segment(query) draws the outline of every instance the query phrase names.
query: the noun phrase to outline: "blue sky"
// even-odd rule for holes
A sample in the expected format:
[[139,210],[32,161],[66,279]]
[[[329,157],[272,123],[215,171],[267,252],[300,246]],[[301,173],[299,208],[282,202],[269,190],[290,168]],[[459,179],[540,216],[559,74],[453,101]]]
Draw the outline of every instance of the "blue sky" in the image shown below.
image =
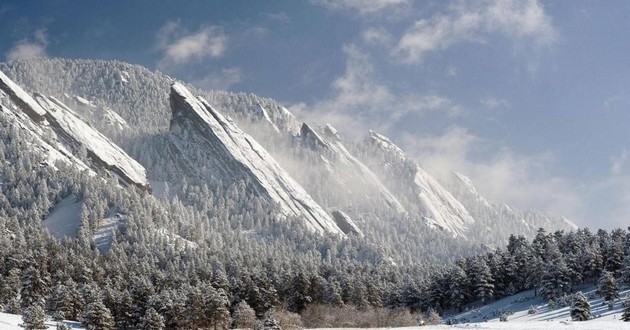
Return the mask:
[[630,223],[630,108],[630,38],[625,36],[630,29],[630,1],[595,1],[490,0],[476,1],[349,0],[271,1],[107,1],[10,1],[0,3],[0,59],[5,60],[35,56],[114,59],[147,66],[202,87],[243,91],[274,98],[294,111],[300,119],[332,123],[350,139],[361,139],[369,128],[386,134],[437,175],[450,168],[466,174],[489,199],[567,216],[578,224],[594,227],[627,227]]

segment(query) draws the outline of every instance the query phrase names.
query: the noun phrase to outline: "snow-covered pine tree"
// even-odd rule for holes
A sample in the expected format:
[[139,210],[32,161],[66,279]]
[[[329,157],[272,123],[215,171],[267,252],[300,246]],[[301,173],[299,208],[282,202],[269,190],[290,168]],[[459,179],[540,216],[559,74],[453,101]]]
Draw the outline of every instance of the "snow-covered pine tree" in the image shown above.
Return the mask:
[[590,304],[588,302],[586,298],[581,292],[577,292],[579,293],[574,294],[572,300],[571,309],[570,313],[572,320],[577,321],[585,321],[591,318],[590,308]]
[[24,310],[22,317],[23,321],[23,327],[28,330],[32,330],[47,329],[47,326],[45,325],[46,315],[44,310],[43,303],[38,301],[39,302],[35,302]]
[[605,302],[613,301],[619,297],[619,288],[615,279],[612,273],[608,271],[604,271],[601,276],[598,282],[597,294],[603,297]]
[[494,293],[494,288],[492,275],[489,268],[486,263],[484,257],[477,257],[473,260],[472,271],[472,280],[471,284],[473,288],[475,296],[483,303],[493,298]]
[[623,263],[623,267],[621,272],[621,276],[620,280],[627,285],[630,285],[630,254],[625,256]]
[[630,296],[628,296],[624,302],[624,306],[623,311],[621,318],[622,321],[626,322],[630,322]]
[[232,316],[233,322],[232,326],[235,328],[244,329],[253,329],[256,323],[256,317],[255,312],[245,301],[241,301],[237,306]]
[[570,271],[564,261],[563,256],[556,244],[552,241],[547,244],[546,260],[540,284],[540,295],[549,300],[558,298],[565,294],[569,293],[571,289],[571,284]]
[[89,330],[106,330],[115,329],[115,323],[110,311],[103,303],[98,297],[97,299],[87,305],[86,311],[82,318],[82,324]]
[[141,322],[141,329],[146,330],[161,330],[165,328],[164,317],[159,314],[154,308],[149,308],[146,313]]
[[25,308],[37,303],[43,305],[45,296],[48,291],[48,286],[45,277],[41,273],[39,269],[32,266],[29,266],[24,273],[22,277],[22,286],[20,294],[22,307]]
[[449,289],[448,294],[449,299],[452,306],[457,308],[461,312],[464,305],[470,301],[470,295],[469,291],[470,285],[468,278],[465,272],[462,268],[458,266],[454,266],[450,273],[450,285]]

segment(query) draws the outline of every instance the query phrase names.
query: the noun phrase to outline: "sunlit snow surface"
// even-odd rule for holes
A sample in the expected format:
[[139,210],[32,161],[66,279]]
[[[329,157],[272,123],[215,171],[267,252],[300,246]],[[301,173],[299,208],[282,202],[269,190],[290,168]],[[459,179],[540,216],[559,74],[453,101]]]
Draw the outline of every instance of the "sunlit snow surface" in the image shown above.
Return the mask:
[[[18,315],[3,313],[0,312],[0,329],[5,330],[23,330],[24,328],[19,326],[23,323],[22,315]],[[59,324],[63,323],[67,327],[73,329],[86,329],[81,327],[79,322],[73,321],[62,321],[60,322],[52,321],[50,316],[45,323],[48,328],[46,329],[56,329]]]

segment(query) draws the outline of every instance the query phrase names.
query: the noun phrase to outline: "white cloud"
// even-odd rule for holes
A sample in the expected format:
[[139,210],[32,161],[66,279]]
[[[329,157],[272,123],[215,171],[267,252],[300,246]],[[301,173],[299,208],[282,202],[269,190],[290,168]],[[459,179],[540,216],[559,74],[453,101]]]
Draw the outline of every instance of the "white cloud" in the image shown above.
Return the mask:
[[496,110],[508,108],[510,105],[508,101],[507,100],[493,97],[489,97],[480,100],[481,103],[486,109],[491,110]]
[[227,49],[228,43],[228,38],[220,27],[214,26],[203,26],[193,33],[189,33],[183,29],[178,22],[169,22],[157,32],[157,47],[164,53],[158,65],[158,66],[165,67],[187,63],[192,61],[194,62],[209,58],[217,58],[223,55]]
[[290,23],[291,19],[289,15],[284,12],[279,12],[275,13],[261,13],[265,18],[283,23]]
[[330,10],[341,11],[355,11],[362,15],[368,15],[390,10],[400,10],[409,8],[412,0],[311,0],[311,3],[322,6]]
[[446,177],[453,170],[457,171],[469,176],[480,192],[490,200],[499,203],[505,203],[524,209],[530,208],[568,217],[573,220],[582,220],[583,202],[575,183],[569,179],[552,174],[555,158],[549,153],[534,155],[521,155],[507,148],[498,146],[491,141],[481,138],[458,126],[454,126],[447,129],[442,135],[419,137],[415,135],[407,135],[403,140],[403,147],[416,156],[427,170],[439,177]]
[[194,84],[199,87],[206,90],[226,90],[235,84],[239,83],[242,79],[243,74],[241,68],[234,67],[230,68],[222,69],[220,72],[212,74],[202,79],[195,82]]
[[386,46],[391,44],[393,39],[391,34],[387,30],[383,28],[377,28],[373,27],[367,29],[363,31],[362,36],[363,39],[367,44]]
[[343,127],[345,132],[355,137],[364,136],[369,128],[385,132],[390,128],[394,126],[407,115],[423,115],[429,112],[437,113],[449,117],[457,117],[465,113],[465,109],[441,94],[429,93],[422,95],[399,93],[376,80],[375,73],[370,57],[354,45],[346,45],[343,50],[346,56],[346,68],[344,74],[333,81],[331,85],[332,95],[328,98],[311,105],[299,104],[291,106],[291,110],[299,117],[322,123],[330,123],[336,126]]
[[48,43],[47,33],[45,29],[39,29],[34,32],[33,39],[23,39],[15,43],[12,48],[8,50],[5,54],[7,60],[11,60],[24,59],[36,57],[47,57],[46,50]]
[[431,18],[418,20],[401,38],[393,51],[393,55],[405,63],[414,63],[421,62],[427,53],[444,50],[460,42],[471,41],[483,42],[484,35],[495,33],[518,39],[527,39],[538,45],[547,45],[555,41],[557,34],[551,22],[550,17],[546,15],[543,6],[536,0],[486,0],[482,1],[467,2],[461,1],[449,7],[448,13],[438,14]]

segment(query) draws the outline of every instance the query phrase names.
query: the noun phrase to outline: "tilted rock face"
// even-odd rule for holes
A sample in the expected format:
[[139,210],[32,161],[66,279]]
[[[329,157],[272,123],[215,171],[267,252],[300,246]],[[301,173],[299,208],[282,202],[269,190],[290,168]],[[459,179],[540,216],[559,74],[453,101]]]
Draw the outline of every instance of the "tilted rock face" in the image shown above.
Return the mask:
[[335,210],[332,214],[333,218],[340,229],[346,234],[351,235],[355,235],[361,237],[365,236],[362,232],[349,216],[341,210]]
[[55,160],[62,160],[76,165],[80,168],[88,168],[85,164],[72,154],[82,146],[86,147],[88,155],[96,165],[106,168],[120,177],[123,182],[136,185],[144,189],[150,189],[144,168],[108,139],[82,120],[71,110],[55,98],[43,96],[38,94],[35,99],[7,77],[0,71],[0,88],[21,112],[16,112],[3,108],[5,116],[16,123],[20,128],[26,130],[32,136],[40,151],[45,155],[49,165],[54,166]]
[[31,118],[34,122],[43,122],[44,120],[45,111],[34,101],[32,97],[10,79],[6,75],[0,71],[0,89],[4,91],[21,110]]
[[345,235],[335,222],[283,168],[252,138],[239,129],[236,125],[212,108],[204,99],[193,96],[182,84],[176,83],[171,86],[170,100],[172,115],[170,130],[171,141],[181,158],[180,164],[189,163],[192,168],[205,169],[203,174],[207,177],[213,176],[233,180],[243,180],[251,184],[257,194],[278,207],[279,215],[303,217],[308,228],[316,232]]
[[124,151],[102,134],[94,129],[89,125],[78,117],[74,112],[54,97],[47,97],[36,93],[35,99],[45,111],[45,117],[52,128],[65,142],[75,148],[85,147],[88,155],[97,166],[101,166],[111,171],[120,177],[126,183],[135,185],[143,189],[150,190],[149,184],[144,167],[125,153]]
[[[316,127],[303,123],[300,130],[300,137],[302,145],[320,154],[322,163],[332,180],[327,181],[330,186],[342,191],[344,196],[353,196],[351,204],[361,203],[361,209],[372,207],[384,201],[387,207],[397,214],[406,213],[405,209],[393,194],[380,182],[378,178],[369,168],[350,153],[343,144],[336,130],[329,124],[322,128]],[[343,205],[336,205],[342,208]]]
[[398,196],[400,200],[404,200],[403,204],[410,209],[412,205],[418,208],[414,211],[422,215],[429,225],[436,226],[449,232],[454,236],[465,236],[466,232],[475,221],[466,208],[448,191],[435,179],[410,158],[398,147],[386,137],[371,131],[364,144],[372,158],[367,162],[385,181],[387,186]]

